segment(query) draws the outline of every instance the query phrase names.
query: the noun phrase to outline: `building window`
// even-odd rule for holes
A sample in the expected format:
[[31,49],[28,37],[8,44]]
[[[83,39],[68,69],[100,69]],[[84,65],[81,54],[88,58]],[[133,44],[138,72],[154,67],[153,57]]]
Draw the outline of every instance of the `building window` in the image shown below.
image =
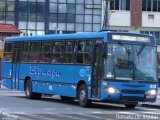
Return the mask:
[[70,3],[66,4],[66,3],[61,4],[55,3],[51,3],[49,6],[49,21],[52,22],[57,23],[55,22],[64,23],[68,23],[66,22],[70,23],[74,23],[75,21],[75,5],[74,3]]
[[[50,23],[49,31],[52,31],[48,34],[50,34],[56,30],[61,31],[62,29],[63,33],[70,33],[76,31],[81,32],[85,31],[89,32],[94,31],[98,31],[100,30],[101,20],[101,12],[102,6],[101,8],[102,2],[102,0],[63,0],[60,1],[56,0],[49,0],[49,25]],[[98,28],[97,26],[98,24]],[[96,17],[93,17],[94,16]]]
[[19,27],[21,31],[24,31],[23,35],[29,36],[36,35],[41,35],[45,33],[44,31],[45,27],[45,23],[44,25],[45,19],[45,1],[43,0],[19,0],[19,3],[18,7],[19,11],[18,10],[19,14],[18,13],[19,17]]
[[44,22],[45,16],[45,6],[44,2],[35,2],[27,1],[29,2],[25,1],[20,1],[19,4],[19,17],[20,21],[24,21],[37,22]]
[[142,3],[142,11],[149,11],[160,12],[160,0],[143,0]]
[[140,31],[140,33],[145,34],[152,35],[156,40],[158,45],[159,43],[160,45],[160,32],[158,31]]
[[57,3],[50,3],[49,5],[49,9],[50,13],[57,13]]
[[130,10],[130,0],[111,0],[110,3],[110,9],[113,10]]
[[19,20],[22,21],[27,21],[27,11],[28,13],[27,1],[22,1],[24,2],[20,1],[19,4]]
[[0,3],[0,20],[6,21],[4,20],[10,21],[14,21],[14,13],[15,5],[14,1],[9,1],[1,0]]

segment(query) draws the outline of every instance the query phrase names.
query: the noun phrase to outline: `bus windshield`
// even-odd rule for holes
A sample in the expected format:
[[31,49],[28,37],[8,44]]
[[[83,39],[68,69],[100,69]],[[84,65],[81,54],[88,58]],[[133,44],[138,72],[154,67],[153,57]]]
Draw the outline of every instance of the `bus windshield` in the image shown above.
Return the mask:
[[107,78],[125,80],[157,80],[156,69],[156,47],[143,45],[135,45],[120,43],[111,43],[107,44],[107,50],[106,48],[107,54],[104,61],[104,77]]

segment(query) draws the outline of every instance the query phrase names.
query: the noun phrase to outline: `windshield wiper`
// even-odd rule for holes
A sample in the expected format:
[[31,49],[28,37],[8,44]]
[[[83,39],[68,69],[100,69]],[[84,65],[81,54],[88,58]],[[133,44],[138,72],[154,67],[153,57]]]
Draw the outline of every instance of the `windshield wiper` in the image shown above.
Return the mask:
[[143,46],[139,49],[141,50],[137,51],[137,56],[139,56],[141,54],[145,47],[145,44],[143,44]]

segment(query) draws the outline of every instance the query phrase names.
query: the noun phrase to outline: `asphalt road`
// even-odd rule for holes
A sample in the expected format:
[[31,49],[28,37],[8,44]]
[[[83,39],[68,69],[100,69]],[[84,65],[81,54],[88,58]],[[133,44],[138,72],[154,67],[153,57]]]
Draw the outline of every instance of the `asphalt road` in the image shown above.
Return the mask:
[[30,100],[26,99],[23,92],[11,91],[0,91],[0,120],[160,120],[160,110],[158,109],[149,108],[141,107],[139,106],[134,109],[127,109],[122,105],[111,104],[101,103],[94,103],[91,108],[82,108],[79,106],[77,101],[71,102],[65,102],[61,100],[60,100],[59,96],[50,97],[44,96],[39,100]]

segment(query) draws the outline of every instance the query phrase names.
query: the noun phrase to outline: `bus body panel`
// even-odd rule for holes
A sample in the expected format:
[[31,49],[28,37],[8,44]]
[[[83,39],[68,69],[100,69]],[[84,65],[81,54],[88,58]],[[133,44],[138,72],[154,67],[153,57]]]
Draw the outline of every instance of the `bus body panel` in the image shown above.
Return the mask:
[[[25,63],[27,64],[22,64],[20,65],[19,74],[19,88],[20,90],[24,90],[24,81],[27,76],[32,80],[33,92],[35,92],[47,94],[56,94],[64,96],[76,97],[76,90],[78,82],[83,80],[87,85],[90,85],[91,83],[91,66],[78,66],[60,65],[53,65],[47,64],[49,65],[43,64],[29,64]],[[66,77],[63,77],[64,76]]]
[[13,88],[12,87],[12,64],[9,62],[3,62],[2,60],[3,65],[2,63],[2,84],[9,89]]

